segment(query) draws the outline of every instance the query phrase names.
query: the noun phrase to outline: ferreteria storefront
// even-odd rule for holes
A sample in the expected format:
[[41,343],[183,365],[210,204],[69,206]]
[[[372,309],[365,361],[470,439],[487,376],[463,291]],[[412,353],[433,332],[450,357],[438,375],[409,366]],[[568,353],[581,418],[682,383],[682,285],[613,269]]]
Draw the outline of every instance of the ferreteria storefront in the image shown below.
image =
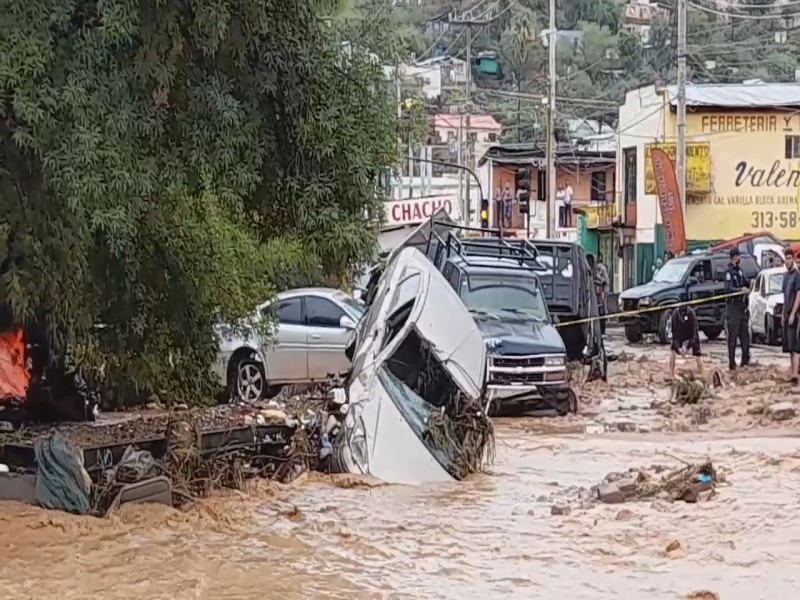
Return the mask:
[[[696,111],[687,115],[687,137],[693,141],[687,148],[687,196],[686,219],[687,239],[697,242],[733,238],[748,232],[767,230],[783,240],[800,240],[798,225],[798,185],[800,181],[800,112],[782,109],[764,109],[733,112]],[[796,98],[800,105],[800,87]],[[707,181],[705,169],[711,170]],[[698,179],[702,185],[692,186]]]
[[[800,240],[800,225],[798,215],[798,193],[800,182],[800,83],[759,84],[699,84],[686,87],[687,107],[686,208],[684,219],[688,248],[706,247],[711,243],[765,230],[786,241]],[[635,205],[635,232],[632,250],[628,248],[629,275],[626,280],[641,283],[650,279],[656,261],[665,251],[663,217],[660,213],[650,157],[653,148],[660,147],[674,160],[677,147],[677,90],[676,86],[658,87],[652,85],[629,91],[619,110],[618,188],[623,196],[626,210]]]

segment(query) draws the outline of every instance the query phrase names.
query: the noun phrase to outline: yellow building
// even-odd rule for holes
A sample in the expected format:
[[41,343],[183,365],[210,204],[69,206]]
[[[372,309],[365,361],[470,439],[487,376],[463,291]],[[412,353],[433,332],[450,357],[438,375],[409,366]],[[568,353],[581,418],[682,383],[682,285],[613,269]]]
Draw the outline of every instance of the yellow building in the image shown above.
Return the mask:
[[[687,196],[685,220],[687,238],[690,242],[706,242],[726,239],[765,229],[783,240],[800,240],[800,219],[798,215],[800,183],[800,83],[774,84],[695,84],[687,87]],[[624,202],[635,201],[637,208],[637,243],[653,243],[658,256],[660,218],[648,154],[653,145],[663,146],[674,156],[677,128],[676,112],[677,90],[672,86],[660,89],[650,86],[629,93],[620,111],[619,187]],[[628,156],[627,175],[625,162],[626,152]]]

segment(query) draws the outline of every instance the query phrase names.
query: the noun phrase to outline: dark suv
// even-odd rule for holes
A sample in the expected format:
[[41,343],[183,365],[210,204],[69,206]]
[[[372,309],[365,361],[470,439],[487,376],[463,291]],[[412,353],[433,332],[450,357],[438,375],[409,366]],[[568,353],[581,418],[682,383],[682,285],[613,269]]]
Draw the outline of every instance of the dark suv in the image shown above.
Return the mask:
[[[619,317],[620,323],[624,325],[627,341],[634,343],[639,342],[644,334],[657,334],[659,341],[664,344],[669,343],[671,336],[670,326],[671,304],[717,296],[724,294],[724,275],[730,260],[728,252],[691,254],[672,259],[655,272],[650,282],[624,291],[620,295],[621,312],[626,312],[663,306],[664,310],[651,310],[635,315],[624,315]],[[725,328],[725,298],[693,304],[700,328],[709,340],[717,339]],[[758,264],[752,256],[742,254],[740,266],[748,279],[752,280],[759,272]]]

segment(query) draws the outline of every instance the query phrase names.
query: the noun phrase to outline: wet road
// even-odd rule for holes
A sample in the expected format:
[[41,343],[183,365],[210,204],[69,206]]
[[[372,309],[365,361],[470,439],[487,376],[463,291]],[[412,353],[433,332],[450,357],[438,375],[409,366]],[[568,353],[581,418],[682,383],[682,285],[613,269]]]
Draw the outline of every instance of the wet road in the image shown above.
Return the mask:
[[[800,486],[800,441],[795,423],[766,424],[746,408],[763,396],[784,398],[793,391],[771,383],[755,394],[744,384],[735,384],[717,400],[728,408],[702,424],[692,423],[689,413],[661,413],[644,400],[663,396],[664,348],[626,348],[625,352],[642,359],[613,364],[612,386],[587,390],[587,414],[562,420],[506,420],[497,423],[497,458],[490,472],[465,483],[422,487],[381,486],[351,478],[308,477],[287,488],[259,483],[251,493],[209,500],[185,513],[156,506],[127,507],[109,522],[7,505],[0,508],[0,545],[5,551],[0,567],[0,599],[186,599],[341,598],[441,599],[566,597],[571,600],[620,598],[685,599],[694,591],[711,590],[725,600],[753,600],[796,591],[800,578],[793,567],[800,562],[800,520],[795,517]],[[593,486],[609,472],[660,464],[679,467],[674,457],[697,462],[708,456],[729,480],[714,499],[698,505],[654,501],[585,507],[575,500],[578,488]],[[550,515],[553,503],[573,504],[569,515]],[[773,350],[760,350],[755,358],[766,364],[779,358]],[[621,416],[638,424],[636,428],[614,428]],[[677,540],[683,549],[667,556],[665,548]]]

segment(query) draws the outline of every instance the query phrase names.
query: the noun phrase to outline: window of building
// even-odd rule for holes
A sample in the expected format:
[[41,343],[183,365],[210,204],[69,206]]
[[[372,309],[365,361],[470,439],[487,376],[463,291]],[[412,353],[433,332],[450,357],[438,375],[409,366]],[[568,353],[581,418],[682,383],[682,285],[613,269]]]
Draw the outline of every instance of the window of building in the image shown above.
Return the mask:
[[795,159],[800,158],[800,136],[792,135],[786,135],[785,138],[785,158],[790,159]]
[[625,203],[631,204],[636,202],[637,173],[636,169],[637,165],[637,151],[636,147],[631,147],[623,149],[624,157],[624,166],[623,173],[625,190],[624,191]]
[[487,137],[489,142],[496,142],[497,138],[497,134],[495,133],[489,133]]
[[606,199],[606,181],[607,175],[605,171],[596,171],[591,173],[591,186],[590,199],[592,202],[605,203]]
[[343,310],[331,301],[323,298],[310,296],[306,298],[306,308],[308,325],[314,327],[329,327],[340,328],[341,317],[345,314]]

